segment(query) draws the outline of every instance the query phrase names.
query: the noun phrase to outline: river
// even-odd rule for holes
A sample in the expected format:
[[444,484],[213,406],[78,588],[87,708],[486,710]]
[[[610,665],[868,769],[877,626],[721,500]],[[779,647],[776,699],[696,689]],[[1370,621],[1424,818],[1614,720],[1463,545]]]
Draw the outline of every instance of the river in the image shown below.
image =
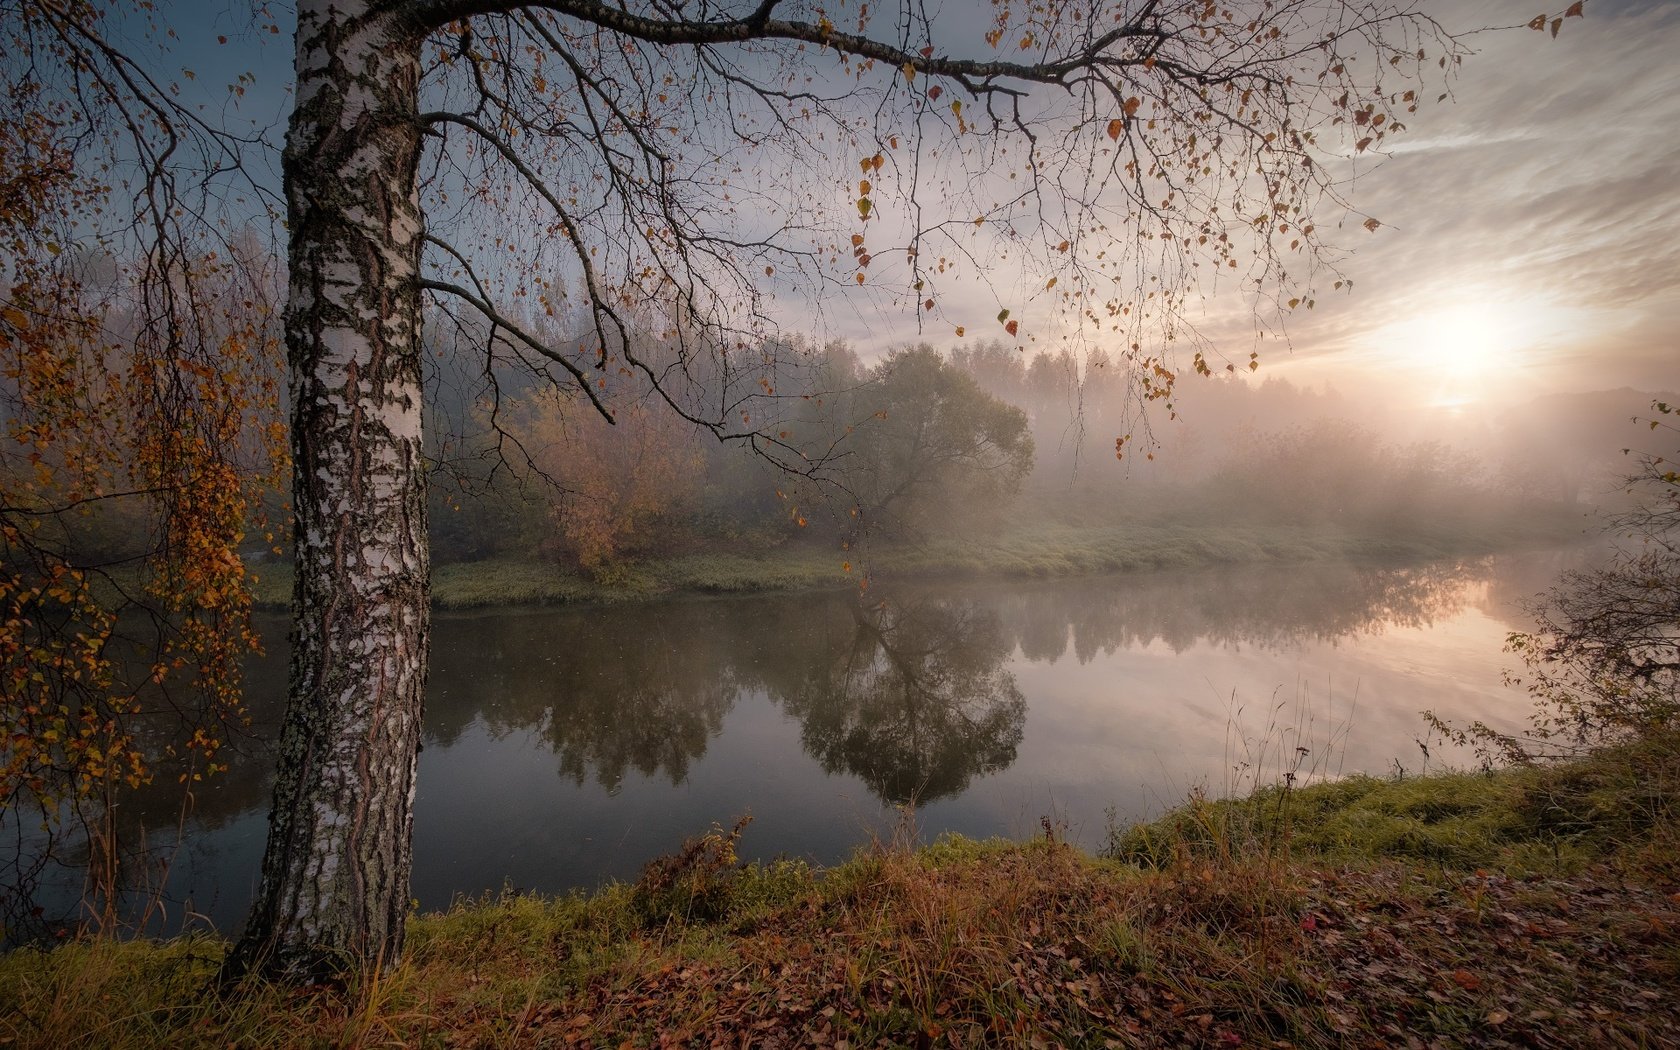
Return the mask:
[[[1219,794],[1279,779],[1424,771],[1474,760],[1428,734],[1420,712],[1520,729],[1530,701],[1503,680],[1505,635],[1527,625],[1516,603],[1546,586],[1574,555],[1565,551],[1406,567],[1334,565],[1220,569],[1049,581],[876,587],[866,593],[758,596],[591,608],[437,614],[416,810],[414,895],[425,910],[502,888],[551,893],[635,878],[645,863],[713,824],[752,814],[741,856],[835,862],[863,843],[905,834],[1030,837],[1049,825],[1087,848],[1101,846],[1108,823],[1157,815],[1199,785]],[[143,826],[154,864],[137,881],[163,890],[159,933],[197,925],[233,933],[249,903],[260,860],[272,774],[265,758],[285,691],[284,621],[262,622],[271,650],[247,668],[255,728],[229,772],[200,789],[177,844],[178,796],[162,791],[129,804],[120,821],[131,842]]]

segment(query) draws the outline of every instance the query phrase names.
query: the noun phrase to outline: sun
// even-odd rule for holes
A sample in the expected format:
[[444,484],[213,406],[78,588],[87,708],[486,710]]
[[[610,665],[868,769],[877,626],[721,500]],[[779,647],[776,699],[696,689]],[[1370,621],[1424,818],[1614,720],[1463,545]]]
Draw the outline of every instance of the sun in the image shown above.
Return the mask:
[[1437,307],[1387,325],[1372,333],[1368,346],[1387,374],[1409,378],[1428,408],[1459,409],[1489,399],[1515,385],[1521,385],[1531,367],[1547,358],[1550,350],[1578,335],[1584,322],[1578,311],[1565,310],[1543,302],[1491,295],[1482,301],[1462,301]]
[[1503,374],[1519,367],[1514,342],[1514,319],[1501,317],[1498,308],[1480,305],[1463,305],[1426,314],[1414,322],[1406,351],[1426,391],[1428,404],[1433,407],[1455,407],[1482,399],[1488,388]]

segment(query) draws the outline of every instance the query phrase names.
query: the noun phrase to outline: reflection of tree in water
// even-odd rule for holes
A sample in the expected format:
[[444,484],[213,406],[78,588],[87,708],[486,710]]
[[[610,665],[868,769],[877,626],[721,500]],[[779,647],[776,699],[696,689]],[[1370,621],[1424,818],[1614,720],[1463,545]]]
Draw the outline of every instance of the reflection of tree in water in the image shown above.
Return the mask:
[[[1421,625],[1479,603],[1489,608],[1541,589],[1574,553],[1541,552],[1516,559],[1389,568],[1341,564],[1148,573],[1037,583],[933,584],[899,592],[905,600],[861,612],[850,596],[827,594],[437,617],[426,723],[427,748],[448,748],[475,726],[496,736],[528,732],[554,751],[559,773],[579,784],[593,780],[610,789],[632,772],[684,782],[741,695],[760,690],[800,722],[804,747],[826,770],[857,775],[884,801],[932,800],[959,794],[978,776],[1010,766],[1023,735],[1026,702],[1005,664],[1012,654],[1043,663],[1071,655],[1082,662],[1122,649],[1157,643],[1180,652],[1198,643],[1284,649],[1397,626]],[[269,653],[246,664],[254,739],[240,736],[226,753],[231,769],[195,786],[186,848],[218,849],[212,831],[268,806],[273,775],[266,740],[278,719],[286,672],[285,624],[264,620]],[[116,812],[120,837],[167,855],[181,810],[181,787],[168,775],[129,795]],[[0,842],[0,878],[8,861],[23,862],[20,843]],[[58,855],[73,868],[87,850],[67,839]],[[460,761],[495,762],[499,752],[488,749]],[[80,874],[68,868],[74,894],[81,889]]]
[[1467,604],[1469,585],[1487,577],[1489,564],[1445,562],[1401,569],[1341,564],[1292,568],[1228,569],[1198,573],[1139,574],[1026,588],[1002,595],[996,602],[1007,632],[1030,661],[1053,662],[1066,652],[1070,637],[1074,655],[1082,663],[1117,650],[1160,642],[1179,653],[1199,643],[1282,648],[1382,631],[1386,627],[1422,626],[1460,611]]
[[559,773],[581,785],[588,776],[610,789],[632,770],[648,776],[662,774],[675,785],[686,779],[690,764],[701,757],[739,695],[732,668],[736,631],[708,605],[662,607],[651,617],[646,609],[600,609],[587,614],[560,613],[456,619],[436,633],[445,643],[435,655],[427,726],[429,741],[449,745],[476,719],[495,733],[536,730],[557,754]]
[[970,602],[927,601],[901,605],[885,602],[855,612],[850,639],[807,666],[803,676],[777,692],[787,710],[802,721],[802,744],[830,773],[844,771],[860,776],[877,795],[887,802],[926,801],[962,792],[973,777],[1005,768],[1014,761],[1024,727],[1026,704],[1012,673],[1002,667],[1014,648],[1005,639],[996,615]]
[[[1223,569],[958,589],[967,597],[950,600],[951,586],[859,615],[852,601],[835,595],[767,596],[750,600],[481,615],[439,616],[426,722],[427,746],[449,746],[477,721],[496,734],[536,731],[553,747],[561,774],[580,784],[590,777],[611,788],[632,770],[682,783],[744,688],[764,688],[802,721],[807,749],[830,769],[858,772],[886,799],[955,794],[973,775],[1008,765],[1024,722],[1024,703],[1003,663],[1017,646],[1025,659],[1048,663],[1071,652],[1081,663],[1122,648],[1160,642],[1178,652],[1200,642],[1278,648],[1433,621],[1498,593],[1538,590],[1537,583],[1509,587],[1508,576],[1547,582],[1560,555],[1547,551],[1528,575],[1514,571],[1516,559],[1389,568],[1343,564]],[[203,829],[267,805],[270,774],[263,741],[280,707],[285,675],[283,624],[267,624],[270,653],[246,666],[256,739],[237,739],[230,770],[200,785],[192,818]],[[179,791],[138,791],[120,815],[125,824],[164,828],[179,818]],[[1488,595],[1470,585],[1490,579]]]
[[543,732],[559,758],[559,772],[581,785],[591,769],[599,783],[611,789],[633,768],[647,777],[662,772],[675,786],[687,779],[689,764],[703,756],[710,741],[721,730],[723,719],[733,706],[738,693],[727,677],[712,679],[704,669],[681,670],[637,661],[635,667],[620,667],[630,673],[595,679],[595,689],[572,692],[566,702],[553,704]]

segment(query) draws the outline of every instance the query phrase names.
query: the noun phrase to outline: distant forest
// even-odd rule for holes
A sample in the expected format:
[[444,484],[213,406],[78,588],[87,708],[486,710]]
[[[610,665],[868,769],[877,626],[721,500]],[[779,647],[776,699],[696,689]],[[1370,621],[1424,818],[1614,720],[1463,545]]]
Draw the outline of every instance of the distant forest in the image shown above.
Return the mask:
[[[605,578],[642,556],[721,549],[762,551],[796,543],[843,550],[866,541],[896,545],[1050,523],[1075,526],[1123,521],[1330,526],[1384,533],[1427,519],[1434,523],[1569,510],[1615,499],[1623,448],[1639,439],[1632,420],[1656,395],[1627,389],[1538,399],[1522,407],[1421,418],[1277,379],[1181,377],[1172,396],[1151,403],[1096,351],[1081,368],[1072,352],[1030,354],[1000,341],[900,348],[869,364],[842,342],[796,341],[764,348],[752,408],[777,412],[774,432],[787,444],[773,458],[693,429],[666,406],[646,397],[613,404],[614,425],[584,399],[507,375],[439,374],[429,437],[435,460],[431,513],[434,554],[442,562],[535,555]],[[796,474],[779,468],[770,459],[792,460]]]
[[[680,394],[674,404],[621,375],[600,409],[573,384],[548,382],[539,363],[514,358],[500,342],[484,353],[485,333],[445,327],[435,318],[426,439],[431,470],[429,515],[434,560],[446,564],[505,558],[547,561],[608,584],[646,557],[820,548],[859,563],[866,549],[1064,528],[1148,525],[1332,527],[1382,537],[1421,527],[1474,532],[1492,523],[1616,504],[1619,478],[1643,433],[1631,420],[1664,394],[1627,389],[1551,396],[1517,406],[1426,415],[1272,378],[1223,374],[1177,377],[1170,396],[1155,398],[1096,350],[1031,353],[1000,341],[904,346],[868,363],[844,343],[795,338],[738,351],[727,370],[661,383]],[[68,545],[90,564],[122,565],[155,531],[142,501],[116,500],[56,519]],[[249,560],[285,557],[289,492],[268,492],[263,515],[242,546]],[[743,430],[773,435],[773,445],[723,441],[683,417],[717,418],[722,407],[739,412]]]

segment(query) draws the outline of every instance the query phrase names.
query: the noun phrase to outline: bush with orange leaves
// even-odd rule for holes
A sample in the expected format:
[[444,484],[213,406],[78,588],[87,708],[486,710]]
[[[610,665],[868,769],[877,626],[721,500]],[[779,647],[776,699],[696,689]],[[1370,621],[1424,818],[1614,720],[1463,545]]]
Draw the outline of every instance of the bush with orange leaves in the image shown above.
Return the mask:
[[552,484],[550,503],[555,532],[547,547],[570,559],[596,579],[620,578],[635,556],[670,536],[672,526],[691,510],[702,486],[705,464],[697,435],[678,415],[640,397],[609,404],[615,422],[608,422],[593,406],[562,391],[540,391],[524,402],[516,414],[534,468]]

